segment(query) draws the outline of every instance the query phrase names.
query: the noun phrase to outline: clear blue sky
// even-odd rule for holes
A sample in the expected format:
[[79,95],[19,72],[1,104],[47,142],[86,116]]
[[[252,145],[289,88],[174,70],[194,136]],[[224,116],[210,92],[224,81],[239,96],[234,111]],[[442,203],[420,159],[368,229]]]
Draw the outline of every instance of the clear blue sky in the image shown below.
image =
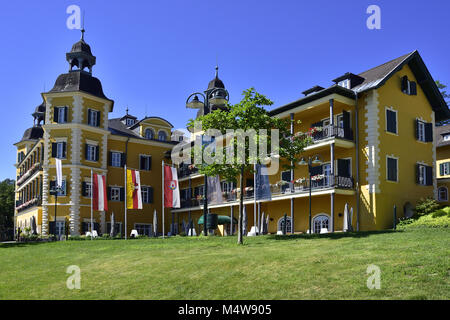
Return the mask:
[[[3,123],[0,127],[2,157],[0,157],[0,179],[15,177],[14,163],[16,159],[14,143],[20,140],[25,129],[33,125],[31,114],[41,100],[40,92],[51,90],[58,75],[68,70],[65,54],[80,37],[80,31],[66,28],[66,8],[72,4],[79,5],[85,12],[86,39],[98,61],[92,73],[101,80],[105,94],[116,103],[111,117],[123,116],[127,105],[137,118],[147,115],[164,117],[177,128],[184,128],[187,120],[195,115],[195,111],[185,109],[185,100],[192,91],[204,90],[214,75],[214,67],[217,59],[220,67],[219,74],[230,93],[232,103],[239,102],[241,91],[252,86],[275,102],[273,108],[299,98],[302,91],[314,85],[328,86],[334,78],[346,72],[358,73],[414,50],[418,49],[434,78],[450,85],[450,42],[449,1],[379,1],[375,0],[257,1],[205,1],[201,0],[127,1],[61,1],[2,1],[0,21],[2,47],[0,51],[0,81]],[[381,30],[369,30],[366,26],[366,9],[371,3],[381,7]]]

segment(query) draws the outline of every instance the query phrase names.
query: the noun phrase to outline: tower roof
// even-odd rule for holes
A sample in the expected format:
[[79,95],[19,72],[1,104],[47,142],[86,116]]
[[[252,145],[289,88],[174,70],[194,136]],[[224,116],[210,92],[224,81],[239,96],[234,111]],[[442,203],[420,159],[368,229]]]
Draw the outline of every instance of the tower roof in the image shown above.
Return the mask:
[[218,77],[218,66],[216,66],[215,70],[216,70],[215,74],[215,78],[209,82],[207,90],[210,90],[216,88],[225,88],[224,83]]

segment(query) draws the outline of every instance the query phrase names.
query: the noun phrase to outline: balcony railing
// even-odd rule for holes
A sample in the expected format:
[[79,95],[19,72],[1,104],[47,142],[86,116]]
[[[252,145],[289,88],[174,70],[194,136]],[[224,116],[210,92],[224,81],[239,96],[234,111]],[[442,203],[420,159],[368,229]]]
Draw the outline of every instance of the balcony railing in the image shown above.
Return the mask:
[[314,141],[318,141],[333,137],[336,138],[344,139],[349,140],[353,140],[353,131],[349,128],[342,128],[335,125],[326,125],[328,126],[323,126],[321,131],[318,131],[312,134],[312,137]]
[[35,206],[40,206],[42,202],[41,196],[38,196],[28,201],[24,202],[21,200],[17,200],[16,203],[16,210],[19,212]]
[[42,169],[42,165],[39,163],[35,163],[31,168],[21,175],[17,176],[17,185],[19,186],[26,182],[34,173]]
[[[332,188],[347,189],[353,189],[354,185],[354,181],[352,177],[325,175],[314,176],[314,180],[311,181],[311,189],[313,192]],[[292,184],[288,182],[284,184],[277,184],[271,185],[271,190],[272,196],[276,196],[294,194],[305,193],[309,193],[309,179],[298,179]],[[204,200],[202,199],[193,198],[192,200],[181,199],[181,208],[188,208],[197,207],[203,205]],[[236,189],[231,192],[223,194],[224,203],[237,201],[238,197]],[[248,187],[244,189],[244,200],[253,199],[253,187]]]
[[187,167],[189,166],[182,166],[178,171],[178,178],[180,179],[186,177],[187,177],[198,172],[198,168],[193,167],[191,168]]

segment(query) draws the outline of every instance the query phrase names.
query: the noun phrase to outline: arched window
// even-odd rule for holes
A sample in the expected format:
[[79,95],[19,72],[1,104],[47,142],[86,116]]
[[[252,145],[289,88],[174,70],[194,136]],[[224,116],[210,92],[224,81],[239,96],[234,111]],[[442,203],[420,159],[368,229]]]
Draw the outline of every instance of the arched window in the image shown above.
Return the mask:
[[315,216],[313,219],[313,233],[321,233],[322,229],[327,229],[328,231],[329,225],[329,218],[328,216],[324,214],[322,214]]
[[158,140],[162,141],[166,141],[167,137],[167,135],[165,131],[159,131],[158,136]]
[[[288,216],[286,218],[286,233],[290,233],[291,232],[291,228],[292,224],[291,223],[291,218],[292,217]],[[278,220],[278,226],[277,231],[283,231],[284,223],[284,216]]]
[[154,131],[151,129],[149,128],[145,130],[145,138],[148,139],[154,139]]
[[448,191],[447,187],[443,187],[443,186],[438,188],[438,201],[448,201]]

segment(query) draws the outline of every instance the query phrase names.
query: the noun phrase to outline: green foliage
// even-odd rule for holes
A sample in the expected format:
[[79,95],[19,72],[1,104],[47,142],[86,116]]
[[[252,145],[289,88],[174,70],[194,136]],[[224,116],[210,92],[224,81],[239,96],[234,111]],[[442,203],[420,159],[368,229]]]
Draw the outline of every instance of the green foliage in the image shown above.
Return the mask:
[[[291,168],[290,163],[297,164],[301,151],[313,141],[307,134],[298,133],[291,137],[290,130],[291,120],[271,117],[263,106],[271,106],[273,101],[251,88],[244,91],[242,100],[238,104],[228,105],[227,110],[217,109],[205,115],[189,120],[188,127],[195,128],[197,122],[201,122],[201,130],[210,136],[226,135],[232,129],[236,134],[231,137],[226,137],[225,146],[230,146],[234,148],[233,158],[229,159],[220,144],[215,148],[219,155],[216,159],[216,153],[210,154],[216,161],[211,164],[196,164],[200,173],[210,176],[220,175],[230,181],[236,181],[236,177],[240,177],[239,189],[243,190],[243,177],[246,172],[253,172],[253,163],[264,163],[260,157],[265,158],[272,152],[277,153],[285,160],[284,167]],[[258,154],[256,160],[250,151],[252,144],[256,146],[266,144],[268,154]],[[254,129],[253,141],[249,138],[239,139],[239,132],[249,132]],[[279,136],[278,141],[272,141],[271,129],[278,130]],[[203,148],[194,147],[193,153],[194,161],[199,153],[203,153]],[[242,221],[243,196],[241,191],[240,202],[239,221]],[[242,244],[242,231],[239,227],[238,236],[238,243]],[[216,130],[216,134],[211,134],[212,130]],[[238,150],[245,150],[244,154]]]
[[14,206],[15,208],[14,197],[15,184],[14,180],[8,179],[4,179],[0,184],[0,241],[9,228],[10,229],[14,228]]
[[433,198],[427,197],[429,198],[421,198],[418,202],[416,206],[415,211],[416,216],[422,216],[427,215],[432,213],[440,208],[440,204],[438,204]]
[[[436,84],[442,95],[448,107],[450,104],[450,95],[445,89],[448,87],[444,84],[440,83],[440,81],[438,80],[436,80]],[[436,123],[436,126],[440,126],[450,124],[450,120],[448,119]]]
[[[450,228],[450,216],[446,215],[433,217],[433,214],[422,216],[416,219],[413,218],[402,221],[398,224],[399,229],[420,228]],[[437,210],[440,211],[442,210]]]

